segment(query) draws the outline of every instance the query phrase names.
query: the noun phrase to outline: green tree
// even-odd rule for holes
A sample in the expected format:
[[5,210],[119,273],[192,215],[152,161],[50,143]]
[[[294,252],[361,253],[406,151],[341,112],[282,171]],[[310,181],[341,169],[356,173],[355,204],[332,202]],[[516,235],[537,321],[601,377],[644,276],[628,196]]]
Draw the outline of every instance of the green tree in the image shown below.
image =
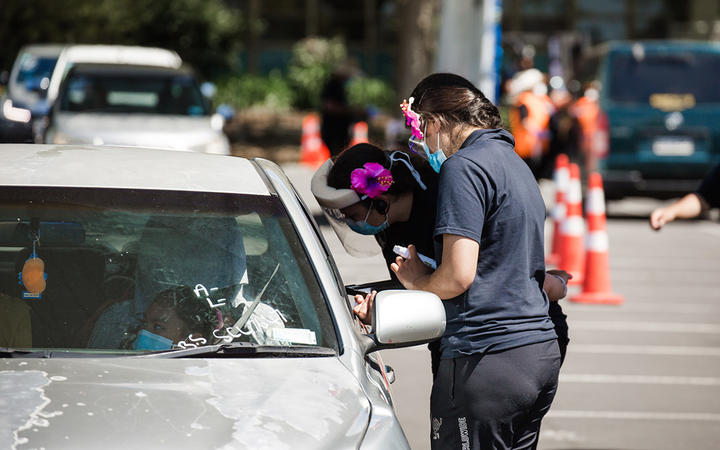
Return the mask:
[[0,11],[0,67],[9,68],[19,49],[23,45],[34,43],[94,43],[156,46],[176,50],[182,58],[207,75],[215,75],[234,67],[233,58],[239,48],[245,25],[239,10],[222,0],[2,0]]

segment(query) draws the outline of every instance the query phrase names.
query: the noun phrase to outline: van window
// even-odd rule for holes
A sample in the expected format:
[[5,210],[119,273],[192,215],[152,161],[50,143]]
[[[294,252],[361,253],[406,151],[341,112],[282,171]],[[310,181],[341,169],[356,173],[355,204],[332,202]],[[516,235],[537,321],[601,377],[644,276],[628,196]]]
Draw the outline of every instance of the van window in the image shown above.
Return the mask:
[[609,62],[609,98],[614,101],[629,103],[647,103],[652,101],[651,96],[658,94],[675,94],[689,99],[687,107],[701,103],[720,103],[720,80],[717,76],[720,71],[720,55],[707,53],[694,53],[687,51],[671,53],[655,54],[649,52],[639,59],[629,53],[613,53]]
[[39,57],[30,53],[24,53],[21,59],[16,81],[19,83],[23,83],[30,80],[45,78],[49,78],[54,70],[57,61],[57,57]]

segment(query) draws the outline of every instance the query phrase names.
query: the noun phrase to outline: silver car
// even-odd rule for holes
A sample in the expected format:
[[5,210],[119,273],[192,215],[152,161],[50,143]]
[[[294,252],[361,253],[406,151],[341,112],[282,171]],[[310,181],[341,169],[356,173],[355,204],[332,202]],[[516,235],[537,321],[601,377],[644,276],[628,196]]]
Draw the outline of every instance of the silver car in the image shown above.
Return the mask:
[[0,400],[3,406],[0,434],[0,448],[56,448],[409,449],[393,409],[389,387],[393,377],[375,350],[419,344],[441,336],[445,327],[444,307],[434,294],[415,291],[383,291],[376,297],[372,329],[368,330],[352,316],[351,301],[314,220],[281,169],[269,161],[138,148],[32,145],[0,145],[0,353]]
[[59,95],[50,114],[48,128],[44,139],[45,143],[60,144],[126,145],[171,149],[226,155],[230,155],[230,143],[223,132],[224,118],[218,114],[213,114],[207,100],[203,95],[192,72],[188,69],[124,64],[76,64],[69,71],[59,89]]

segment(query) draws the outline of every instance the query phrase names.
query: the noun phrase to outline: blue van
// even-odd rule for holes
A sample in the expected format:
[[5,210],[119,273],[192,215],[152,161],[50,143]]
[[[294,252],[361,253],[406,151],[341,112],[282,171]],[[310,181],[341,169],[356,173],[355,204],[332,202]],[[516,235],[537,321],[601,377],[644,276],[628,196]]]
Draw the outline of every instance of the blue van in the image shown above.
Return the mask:
[[648,41],[644,42],[621,42],[607,44],[601,54],[598,71],[600,84],[599,104],[607,120],[609,140],[606,153],[598,156],[597,166],[603,177],[607,197],[648,196],[659,198],[670,198],[695,190],[699,182],[713,165],[720,163],[720,43],[684,41]]

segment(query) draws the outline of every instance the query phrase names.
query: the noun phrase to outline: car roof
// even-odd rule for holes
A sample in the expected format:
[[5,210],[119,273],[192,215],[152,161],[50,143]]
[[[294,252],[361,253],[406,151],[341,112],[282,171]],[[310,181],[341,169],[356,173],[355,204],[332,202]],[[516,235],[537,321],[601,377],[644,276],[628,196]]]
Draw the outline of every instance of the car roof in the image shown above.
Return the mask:
[[60,44],[32,44],[23,46],[18,53],[18,56],[27,53],[41,57],[58,57],[61,53],[67,46]]
[[105,75],[140,75],[159,76],[192,75],[192,71],[188,67],[184,66],[179,68],[159,67],[157,66],[135,65],[107,63],[103,64],[93,63],[82,63],[75,64],[71,70],[75,73]]
[[104,63],[127,64],[137,64],[178,68],[182,65],[182,61],[178,54],[174,51],[160,48],[150,47],[111,45],[73,45],[66,48],[63,55],[66,59],[68,63],[81,63],[85,62]]
[[0,186],[73,187],[83,187],[212,192],[263,195],[270,195],[270,191],[253,163],[244,158],[138,147],[121,147],[76,145],[0,144]]

